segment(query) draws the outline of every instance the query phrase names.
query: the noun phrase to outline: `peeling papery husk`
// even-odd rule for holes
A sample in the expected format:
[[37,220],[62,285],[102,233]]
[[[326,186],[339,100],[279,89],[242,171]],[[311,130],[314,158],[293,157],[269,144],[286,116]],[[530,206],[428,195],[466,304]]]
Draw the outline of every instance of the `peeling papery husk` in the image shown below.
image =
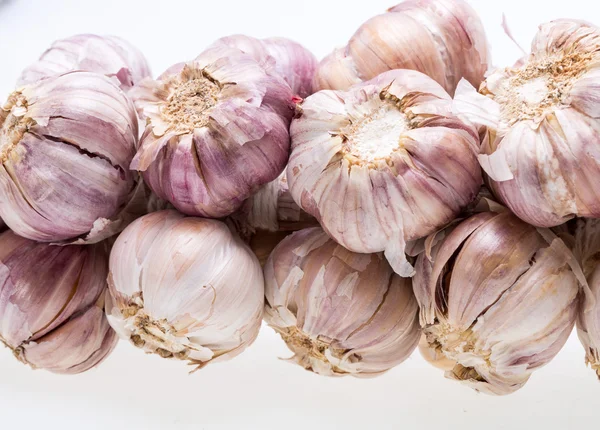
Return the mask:
[[48,242],[73,241],[87,236],[101,238],[97,233],[108,221],[116,218],[131,198],[135,185],[135,174],[128,169],[136,150],[138,131],[138,121],[132,101],[108,78],[102,75],[88,72],[70,72],[59,76],[48,78],[13,92],[0,110],[0,156],[3,162],[0,171],[0,215],[9,227],[18,234],[33,240]]
[[579,283],[570,261],[571,253],[556,235],[550,245],[537,228],[525,223],[509,212],[496,213],[488,212],[475,215],[446,231],[444,238],[433,247],[430,256],[423,254],[418,257],[413,286],[420,308],[420,319],[429,349],[435,350],[425,353],[435,364],[442,361],[445,368],[452,360],[454,364],[446,373],[447,378],[456,380],[486,394],[507,395],[521,388],[535,370],[547,364],[562,348],[573,329],[579,305]]
[[258,39],[249,36],[238,34],[219,39],[208,49],[225,47],[236,48],[250,55],[264,67],[268,70],[272,70],[283,78],[291,88],[294,94],[300,97],[305,98],[313,93],[313,80],[318,64],[316,57],[302,45],[287,38],[275,37],[264,39]]
[[532,44],[531,55],[511,68],[500,69],[488,76],[478,92],[467,81],[462,81],[457,91],[454,104],[455,113],[487,129],[482,144],[480,162],[487,175],[488,185],[497,197],[518,216],[529,224],[541,227],[558,226],[575,217],[600,217],[600,195],[597,184],[600,179],[600,87],[600,29],[582,21],[559,20],[542,25]]
[[280,334],[294,355],[290,360],[309,370],[325,376],[340,376],[371,377],[379,375],[404,361],[415,349],[419,341],[418,307],[413,294],[410,280],[395,274],[381,253],[368,255],[352,253],[330,239],[322,229],[316,227],[294,233],[283,240],[274,250],[265,266],[265,321]]
[[207,50],[191,63],[174,65],[157,80],[145,80],[132,91],[138,110],[147,120],[147,126],[131,168],[141,172],[146,182],[158,197],[168,201],[181,212],[190,215],[218,218],[230,215],[248,198],[262,186],[277,178],[285,167],[289,151],[289,123],[294,113],[295,106],[291,89],[282,78],[265,70],[253,57],[235,48],[221,47]]
[[148,353],[155,353],[162,357],[187,361],[198,369],[211,362],[227,360],[239,354],[256,339],[261,323],[264,303],[264,282],[260,264],[249,248],[220,221],[186,217],[175,211],[169,210],[152,213],[137,220],[121,233],[113,246],[110,258],[109,289],[106,302],[106,310],[110,324],[122,338]]
[[370,253],[383,251],[396,272],[403,276],[410,276],[415,272],[405,256],[405,244],[433,233],[451,222],[476,196],[482,184],[481,170],[477,161],[478,137],[476,130],[451,114],[452,100],[439,84],[419,72],[408,70],[397,70],[384,73],[371,81],[359,84],[347,92],[321,91],[307,98],[301,106],[301,113],[291,124],[292,150],[287,170],[287,176],[292,197],[303,210],[317,218],[328,234],[339,243],[353,252]]
[[407,69],[416,70],[426,74],[443,86],[452,95],[462,77],[476,86],[480,85],[488,68],[489,49],[483,25],[475,11],[464,0],[407,0],[390,9],[384,14],[373,17],[364,23],[356,32],[345,47],[338,49],[321,61],[316,73],[314,86],[316,90],[324,89],[345,90],[362,81],[369,80],[384,72],[395,69]]
[[585,220],[581,219],[576,221],[575,244],[575,253],[580,261],[589,286],[589,293],[584,295],[578,316],[577,325],[579,338],[585,350],[586,361],[600,379],[600,220]]
[[102,362],[113,351],[118,337],[110,327],[104,313],[104,297],[108,267],[108,251],[105,244],[63,247],[33,242],[8,231],[0,235],[0,341],[10,348],[18,359],[36,369],[44,369],[55,373],[74,374],[88,370]]
[[152,76],[147,61],[141,52],[127,41],[115,36],[101,36],[90,34],[81,34],[55,41],[41,56],[37,61],[26,68],[22,73],[16,85],[21,86],[35,83],[41,79],[63,74],[67,72],[79,70],[97,73],[116,78],[119,82],[122,90],[127,91],[144,78]]

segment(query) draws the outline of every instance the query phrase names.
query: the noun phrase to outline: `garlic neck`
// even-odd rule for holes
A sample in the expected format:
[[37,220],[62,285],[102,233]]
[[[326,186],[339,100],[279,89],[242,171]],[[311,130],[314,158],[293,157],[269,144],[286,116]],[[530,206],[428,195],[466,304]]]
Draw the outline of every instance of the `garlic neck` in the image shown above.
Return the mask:
[[5,104],[0,109],[0,157],[2,162],[7,161],[9,155],[15,146],[19,143],[23,136],[35,123],[32,119],[25,116],[28,104],[26,98],[18,91],[11,94]]
[[399,101],[382,94],[382,99],[370,101],[367,111],[363,116],[356,118],[351,118],[351,123],[341,131],[344,141],[344,152],[346,157],[352,164],[367,165],[380,161],[388,161],[392,154],[399,149],[402,135],[413,128],[410,119],[403,111]]
[[168,123],[171,128],[178,132],[191,132],[196,128],[206,127],[211,112],[218,102],[221,89],[219,83],[203,70],[197,69],[192,66],[185,66],[181,73],[170,80],[170,93],[161,110],[161,115],[164,121]]
[[539,59],[533,59],[520,68],[507,70],[508,77],[499,83],[498,88],[493,90],[493,94],[484,87],[482,92],[489,95],[500,104],[502,120],[509,125],[526,120],[542,120],[548,113],[564,104],[574,83],[587,69],[588,64],[592,59],[592,54],[573,52]]

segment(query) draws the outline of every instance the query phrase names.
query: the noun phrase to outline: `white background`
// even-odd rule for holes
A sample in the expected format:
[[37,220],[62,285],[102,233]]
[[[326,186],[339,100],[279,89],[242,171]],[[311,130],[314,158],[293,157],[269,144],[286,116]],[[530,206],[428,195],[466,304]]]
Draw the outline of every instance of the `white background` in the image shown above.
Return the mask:
[[[209,429],[450,429],[556,429],[597,427],[600,419],[600,385],[592,371],[584,366],[584,352],[575,335],[551,364],[535,373],[524,389],[508,397],[492,398],[445,379],[442,373],[426,364],[417,352],[403,364],[378,379],[322,378],[277,358],[290,356],[281,339],[265,326],[258,339],[244,354],[228,363],[212,365],[190,376],[185,365],[146,355],[123,342],[102,366],[77,377],[64,377],[30,369],[15,361],[8,349],[0,349],[0,429]],[[370,0],[363,2],[344,0],[218,0],[214,1],[148,0],[12,0],[0,6],[0,99],[6,98],[21,70],[56,39],[84,32],[120,35],[144,50],[156,75],[173,63],[193,58],[214,39],[236,32],[259,37],[284,36],[300,41],[320,58],[336,46],[344,44],[361,22],[393,5],[393,0]],[[486,25],[496,66],[505,66],[516,60],[520,53],[500,29],[504,12],[517,40],[527,49],[539,23],[561,17],[586,19],[600,24],[600,8],[589,0],[550,1],[506,0],[498,2],[471,0]]]

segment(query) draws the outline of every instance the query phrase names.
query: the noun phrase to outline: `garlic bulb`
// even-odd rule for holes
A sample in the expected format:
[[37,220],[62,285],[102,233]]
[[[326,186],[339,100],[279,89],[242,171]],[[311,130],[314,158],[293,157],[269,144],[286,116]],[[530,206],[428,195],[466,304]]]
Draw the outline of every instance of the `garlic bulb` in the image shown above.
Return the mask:
[[488,67],[489,50],[483,25],[475,11],[464,0],[407,0],[389,9],[386,13],[369,19],[355,33],[346,47],[336,50],[322,61],[317,70],[314,83],[315,89],[346,90],[359,82],[371,79],[384,72],[395,69],[408,69],[420,71],[437,81],[448,93],[453,94],[462,77],[477,87],[483,80]]
[[583,297],[577,322],[578,336],[585,349],[586,361],[600,378],[600,220],[580,220],[577,223],[575,238],[576,242],[575,251],[580,261],[590,289]]
[[446,373],[447,378],[459,381],[479,391],[490,394],[503,395],[516,391],[526,383],[532,372],[546,364],[559,352],[573,329],[578,307],[578,279],[573,269],[573,256],[562,240],[547,231],[541,231],[523,222],[509,212],[499,214],[487,212],[472,216],[447,232],[445,237],[430,250],[418,257],[413,286],[420,308],[420,319],[429,347],[437,351],[429,354],[439,366],[447,367],[448,363],[440,359],[442,355],[455,363]]
[[166,358],[186,360],[200,368],[212,361],[222,361],[236,356],[254,341],[260,328],[264,303],[264,282],[260,265],[249,249],[220,221],[195,218],[187,218],[175,211],[160,211],[140,218],[127,227],[117,239],[110,255],[109,290],[106,306],[108,320],[120,337],[149,353],[154,353]]
[[134,176],[129,170],[129,165],[135,153],[138,133],[138,121],[132,101],[108,78],[98,74],[86,72],[71,72],[56,77],[48,78],[13,92],[0,110],[0,154],[3,164],[0,170],[0,215],[9,227],[18,234],[33,240],[51,242],[72,239],[98,229],[119,212],[129,199],[134,188]]
[[90,34],[80,34],[56,41],[41,56],[38,60],[23,71],[17,85],[22,86],[35,83],[41,79],[66,73],[71,71],[80,70],[102,74],[117,78],[123,91],[127,91],[142,79],[151,76],[150,68],[143,54],[136,48],[126,41],[116,36],[101,36]]
[[355,254],[338,245],[318,227],[296,232],[282,241],[270,256],[265,268],[265,321],[280,334],[294,355],[292,360],[307,369],[326,376],[338,376],[349,375],[360,377],[376,376],[403,362],[415,349],[419,341],[418,307],[412,291],[411,280],[397,276],[381,254]]
[[599,136],[600,87],[597,83],[600,72],[600,28],[578,21],[558,20],[541,26],[532,44],[532,52],[527,61],[517,63],[517,67],[496,70],[482,85],[479,94],[464,81],[456,95],[455,110],[472,121],[487,127],[487,132],[483,141],[480,162],[488,177],[489,186],[498,198],[523,220],[535,226],[550,227],[559,225],[574,217],[600,217],[600,195],[595,191],[596,183],[600,178],[600,147],[597,143]]
[[408,70],[397,70],[385,73],[372,80],[353,87],[347,92],[321,91],[307,98],[302,106],[302,113],[291,125],[292,151],[287,170],[290,192],[300,207],[317,218],[332,238],[353,252],[368,253],[384,251],[394,270],[401,275],[409,276],[414,272],[404,255],[405,243],[429,235],[454,219],[476,196],[482,183],[481,173],[477,158],[479,140],[475,129],[451,114],[452,100],[439,84],[419,72]]
[[142,110],[148,124],[138,152],[131,165],[133,169],[141,171],[146,182],[159,197],[168,201],[185,214],[217,218],[229,215],[239,208],[243,202],[263,185],[275,179],[285,167],[289,150],[289,123],[294,112],[293,96],[290,87],[278,76],[270,74],[251,57],[237,49],[222,47],[207,50],[191,63],[177,65],[171,68],[156,81],[144,80],[133,92],[137,107]]
[[224,47],[236,48],[250,55],[264,66],[270,67],[269,63],[273,63],[274,70],[287,82],[295,95],[304,98],[313,93],[312,83],[318,64],[316,57],[300,44],[289,39],[278,37],[269,38],[261,40],[241,34],[220,38],[209,48]]
[[30,241],[7,230],[0,235],[0,317],[0,341],[13,350],[18,359],[34,368],[42,368],[56,373],[73,374],[86,371],[102,362],[116,346],[117,337],[107,322],[103,309],[108,263],[108,253],[104,244],[89,246],[54,246]]

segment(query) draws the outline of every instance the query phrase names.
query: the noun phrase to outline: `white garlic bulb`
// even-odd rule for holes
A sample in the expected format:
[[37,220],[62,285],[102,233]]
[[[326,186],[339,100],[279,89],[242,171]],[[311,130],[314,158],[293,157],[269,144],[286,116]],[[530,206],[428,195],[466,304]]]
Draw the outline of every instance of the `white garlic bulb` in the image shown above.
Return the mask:
[[55,41],[41,56],[37,61],[26,68],[19,79],[18,86],[22,86],[35,83],[41,79],[62,74],[67,72],[79,70],[98,73],[118,79],[122,90],[127,91],[144,78],[151,76],[150,68],[143,54],[136,48],[126,41],[116,36],[101,36],[90,34],[81,34]]
[[455,111],[487,129],[482,145],[481,164],[487,175],[490,188],[500,200],[522,219],[532,225],[543,227],[557,226],[574,217],[600,217],[600,195],[597,191],[597,183],[600,179],[599,113],[600,109],[600,28],[580,21],[559,20],[542,25],[532,44],[530,57],[513,67],[498,70],[491,74],[481,86],[479,94],[464,81],[456,92]]
[[316,218],[331,237],[352,252],[369,253],[384,251],[396,273],[409,277],[414,271],[404,255],[405,243],[427,236],[453,220],[476,196],[482,183],[481,170],[477,160],[479,138],[475,129],[452,114],[452,100],[440,85],[422,73],[409,70],[394,70],[383,74],[370,81],[356,85],[346,92],[324,90],[308,97],[301,106],[302,114],[293,120],[291,128],[292,148],[287,174],[291,195],[301,208]]
[[418,257],[413,285],[420,308],[420,320],[429,347],[435,350],[424,354],[433,364],[446,369],[446,377],[463,383],[481,392],[498,395],[510,394],[523,386],[535,370],[545,365],[560,351],[573,329],[579,304],[579,282],[574,267],[578,267],[571,252],[562,240],[547,231],[540,231],[522,221],[508,211],[500,214],[489,212],[480,213],[447,230],[445,236],[431,249]]
[[149,353],[154,353],[166,358],[186,360],[200,368],[213,361],[221,361],[236,356],[255,340],[261,324],[264,302],[264,282],[260,265],[252,252],[219,221],[185,217],[175,211],[168,210],[153,213],[140,218],[127,227],[117,239],[110,255],[109,272],[109,292],[106,305],[107,315],[110,323],[120,337]]
[[586,220],[581,219],[576,221],[575,244],[575,253],[579,259],[589,287],[582,299],[582,303],[577,322],[578,336],[585,350],[586,361],[600,379],[600,219]]
[[350,375],[360,377],[376,376],[403,362],[415,349],[419,341],[418,307],[412,291],[410,279],[398,277],[381,254],[358,254],[350,252],[330,239],[319,227],[296,232],[282,241],[274,250],[265,266],[266,322],[280,334],[288,346],[294,353],[292,360],[307,369],[326,376],[339,376]]
[[362,81],[369,80],[384,72],[395,69],[408,69],[420,71],[437,81],[448,93],[453,94],[460,80],[464,78],[476,86],[481,83],[488,68],[489,50],[483,24],[474,10],[464,0],[407,0],[389,9],[386,13],[374,17],[365,22],[352,37],[346,47],[336,50],[322,61],[315,76],[315,90],[325,89],[344,90]]

